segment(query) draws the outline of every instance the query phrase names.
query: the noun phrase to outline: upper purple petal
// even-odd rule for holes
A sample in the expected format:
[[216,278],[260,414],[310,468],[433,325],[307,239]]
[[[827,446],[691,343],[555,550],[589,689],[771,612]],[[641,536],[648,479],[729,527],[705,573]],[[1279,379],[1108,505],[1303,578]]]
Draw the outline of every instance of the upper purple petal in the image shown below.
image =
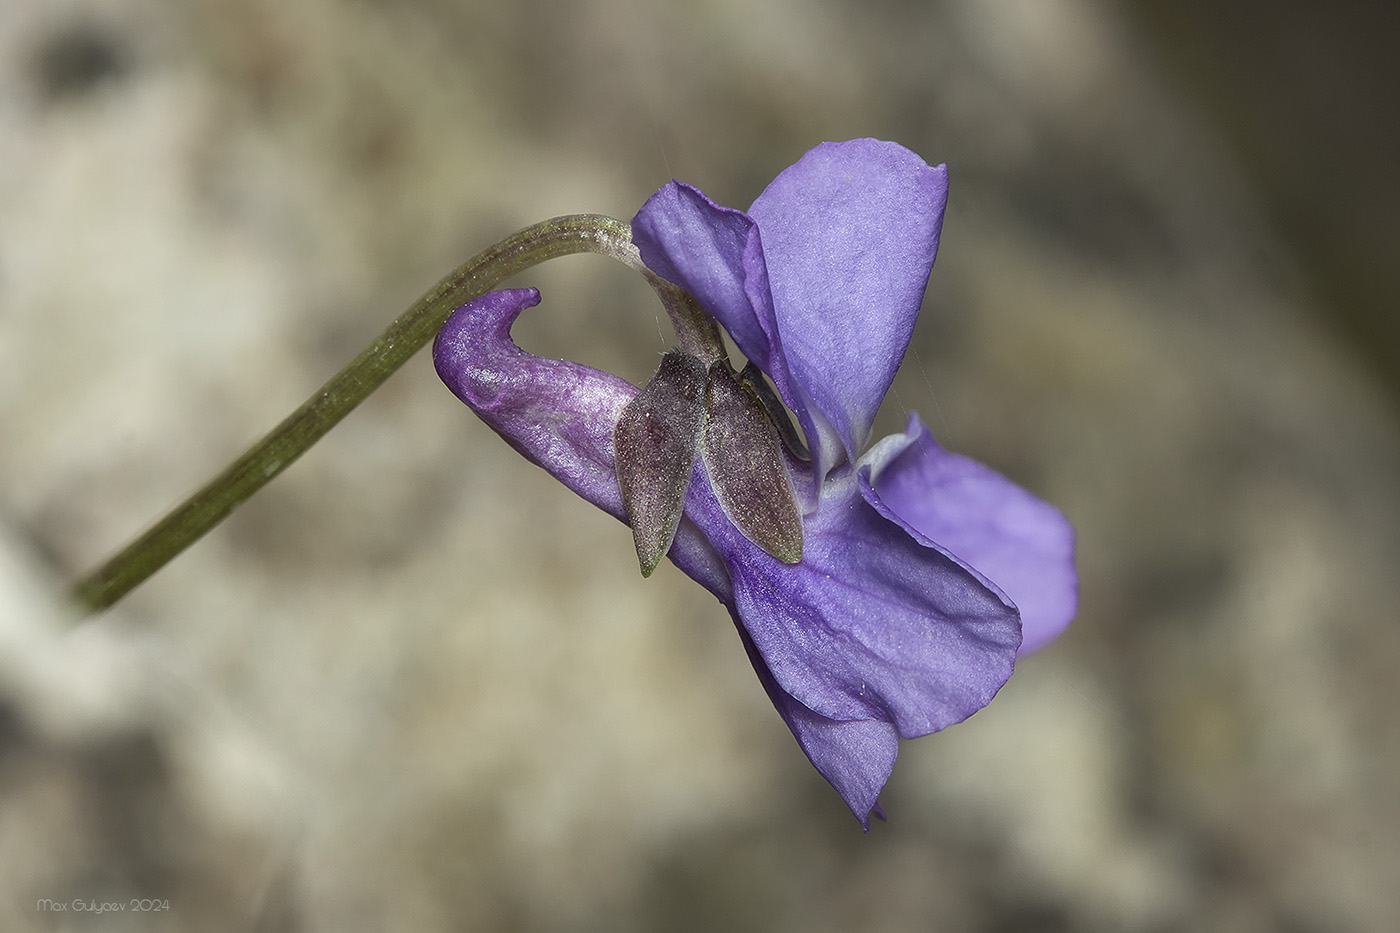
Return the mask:
[[777,325],[787,366],[796,385],[837,432],[852,463],[868,439],[873,418],[905,353],[937,251],[947,195],[947,167],[930,167],[917,155],[897,144],[869,139],[820,144],[775,179],[747,212],[758,223]]
[[896,520],[932,541],[1002,589],[1020,610],[1023,635],[1021,654],[1033,651],[1057,637],[1071,621],[1077,609],[1078,580],[1074,565],[1075,534],[1069,520],[1057,509],[981,463],[942,448],[916,416],[911,416],[906,434],[898,439],[885,462],[874,469],[873,492]]
[[[522,311],[539,303],[539,291],[531,288],[490,292],[456,310],[439,333],[433,347],[434,364],[445,385],[515,449],[563,483],[574,492],[620,520],[626,521],[616,473],[614,431],[623,407],[637,395],[638,389],[620,378],[592,368],[567,361],[537,357],[520,349],[510,338],[510,328]],[[668,556],[685,572],[723,600],[730,594],[728,577],[713,550],[690,521],[683,519]]]

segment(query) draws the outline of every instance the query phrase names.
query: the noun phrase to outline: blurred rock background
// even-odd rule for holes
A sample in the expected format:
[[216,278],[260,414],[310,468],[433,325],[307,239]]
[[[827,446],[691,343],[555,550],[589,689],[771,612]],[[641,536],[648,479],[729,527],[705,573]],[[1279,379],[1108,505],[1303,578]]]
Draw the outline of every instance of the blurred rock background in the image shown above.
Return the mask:
[[[1079,0],[918,3],[352,0],[0,0],[0,930],[1044,930],[1367,931],[1392,929],[1400,913],[1397,703],[1400,433],[1396,421],[1393,113],[1371,68],[1382,23],[1258,4],[1110,4]],[[1063,507],[1079,526],[1083,611],[1066,638],[1027,660],[994,704],[960,727],[906,745],[883,801],[892,819],[865,837],[772,713],[719,606],[670,568],[642,581],[625,530],[523,463],[440,387],[424,354],[226,524],[103,617],[78,623],[63,586],[102,559],[292,409],[432,282],[466,256],[530,221],[577,210],[629,215],[673,175],[739,207],[818,140],[889,137],[952,169],[953,195],[924,316],[878,431],[918,409],[945,443],[987,461]],[[525,346],[645,379],[667,339],[647,289],[602,259],[575,257],[532,272],[546,299],[517,331]]]

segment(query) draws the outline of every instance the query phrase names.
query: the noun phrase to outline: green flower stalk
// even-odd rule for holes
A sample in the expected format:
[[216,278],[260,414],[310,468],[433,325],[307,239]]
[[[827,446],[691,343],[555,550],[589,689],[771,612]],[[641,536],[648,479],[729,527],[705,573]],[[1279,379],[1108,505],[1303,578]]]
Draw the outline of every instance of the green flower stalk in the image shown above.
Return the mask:
[[517,273],[552,258],[579,253],[595,253],[615,258],[642,274],[655,289],[676,330],[683,351],[710,360],[724,353],[717,326],[683,290],[652,273],[642,262],[627,223],[599,214],[564,215],[527,227],[474,256],[445,277],[387,327],[366,349],[321,387],[307,401],[214,478],[105,563],[78,581],[72,590],[78,602],[93,612],[111,606],[222,521],[237,507],[283,471],[378,388],[436,335],[454,309],[485,293]]

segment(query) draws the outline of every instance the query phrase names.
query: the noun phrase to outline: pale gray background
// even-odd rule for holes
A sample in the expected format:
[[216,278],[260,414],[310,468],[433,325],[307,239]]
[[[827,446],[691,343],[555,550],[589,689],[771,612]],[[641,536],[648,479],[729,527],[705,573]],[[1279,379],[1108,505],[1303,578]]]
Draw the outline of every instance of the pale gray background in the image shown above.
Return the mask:
[[[1308,101],[1281,84],[1218,80],[1232,68],[1327,68],[1309,33],[1202,32],[1185,5],[1167,21],[1091,0],[937,3],[351,0],[0,0],[0,930],[1390,930],[1400,910],[1396,706],[1400,443],[1381,339],[1392,279],[1348,281],[1359,302],[1330,287],[1301,231],[1358,258],[1387,242],[1333,209],[1332,235],[1280,208],[1341,185],[1361,213],[1395,193],[1358,184],[1375,152],[1356,150],[1357,176],[1305,156],[1340,138],[1315,119],[1361,120],[1376,88],[1339,79]],[[63,588],[286,414],[450,266],[525,223],[574,210],[628,216],[673,175],[739,207],[812,144],[864,134],[894,139],[951,168],[952,198],[925,314],[879,427],[893,431],[916,409],[946,444],[983,459],[1062,506],[1080,528],[1083,611],[1066,638],[1027,661],[991,707],[948,733],[906,744],[884,800],[893,821],[864,835],[768,706],[721,607],[669,566],[641,580],[626,530],[523,463],[439,385],[424,354],[233,519],[106,616],[75,626]],[[546,300],[517,331],[526,346],[644,379],[666,345],[664,322],[644,285],[601,258],[573,258],[530,273]],[[38,900],[117,902],[168,899],[170,912],[95,916],[36,910]],[[1301,153],[1291,174],[1259,168],[1273,146]],[[1230,119],[1284,109],[1283,122]]]

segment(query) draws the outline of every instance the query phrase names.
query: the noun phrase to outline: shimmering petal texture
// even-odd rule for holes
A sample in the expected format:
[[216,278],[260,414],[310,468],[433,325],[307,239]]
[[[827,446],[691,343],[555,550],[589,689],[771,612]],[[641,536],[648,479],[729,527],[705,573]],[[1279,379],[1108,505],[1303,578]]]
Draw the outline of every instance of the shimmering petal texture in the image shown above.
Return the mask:
[[942,448],[916,416],[911,416],[905,437],[911,441],[873,476],[873,489],[898,519],[951,553],[1004,591],[1020,610],[1023,634],[1022,653],[1033,651],[1057,637],[1073,619],[1077,606],[1078,581],[1074,568],[1075,531],[1062,512],[980,463]]

